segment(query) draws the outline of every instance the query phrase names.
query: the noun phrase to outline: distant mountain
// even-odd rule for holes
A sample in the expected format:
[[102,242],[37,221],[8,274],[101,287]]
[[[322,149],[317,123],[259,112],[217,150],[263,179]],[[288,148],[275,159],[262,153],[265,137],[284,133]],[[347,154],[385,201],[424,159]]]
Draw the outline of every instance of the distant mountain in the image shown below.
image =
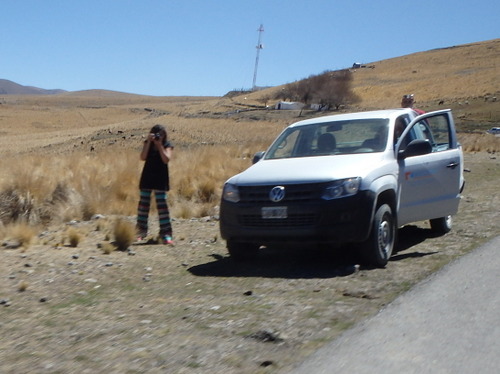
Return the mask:
[[63,93],[68,92],[60,89],[45,89],[29,86],[24,86],[8,80],[0,79],[0,94],[3,95],[51,95]]

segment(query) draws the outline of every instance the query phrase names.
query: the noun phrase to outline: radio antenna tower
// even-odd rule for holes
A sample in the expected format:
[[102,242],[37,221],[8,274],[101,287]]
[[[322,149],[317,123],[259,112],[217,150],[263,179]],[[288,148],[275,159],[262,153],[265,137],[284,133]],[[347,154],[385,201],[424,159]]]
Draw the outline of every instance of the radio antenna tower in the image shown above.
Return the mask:
[[261,37],[262,33],[264,30],[262,23],[257,31],[259,32],[258,41],[256,48],[257,49],[256,56],[254,72],[253,80],[252,91],[256,91],[256,85],[257,71],[258,67],[260,50],[263,49],[263,45],[261,42]]

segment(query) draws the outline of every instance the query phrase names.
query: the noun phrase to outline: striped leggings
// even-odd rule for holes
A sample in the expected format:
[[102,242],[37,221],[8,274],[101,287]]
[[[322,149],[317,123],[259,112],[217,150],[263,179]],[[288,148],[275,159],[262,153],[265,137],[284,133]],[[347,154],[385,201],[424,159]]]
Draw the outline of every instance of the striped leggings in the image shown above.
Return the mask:
[[159,219],[160,236],[166,236],[164,235],[172,236],[172,230],[169,209],[167,203],[167,195],[166,191],[156,190],[140,189],[140,198],[138,206],[137,223],[137,230],[142,235],[146,235],[148,231],[148,221],[151,202],[151,198],[152,192],[154,192]]

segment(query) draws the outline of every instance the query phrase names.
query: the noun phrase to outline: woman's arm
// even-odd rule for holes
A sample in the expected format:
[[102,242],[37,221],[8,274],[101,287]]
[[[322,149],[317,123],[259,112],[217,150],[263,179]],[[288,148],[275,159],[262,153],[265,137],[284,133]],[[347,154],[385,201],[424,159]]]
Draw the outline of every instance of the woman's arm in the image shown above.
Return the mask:
[[147,157],[151,144],[151,140],[149,136],[146,141],[144,141],[142,150],[140,154],[140,160],[145,161]]
[[155,145],[156,145],[161,157],[162,161],[166,164],[170,161],[172,156],[173,150],[172,146],[171,148],[170,146],[165,148],[159,141],[157,145],[155,141]]

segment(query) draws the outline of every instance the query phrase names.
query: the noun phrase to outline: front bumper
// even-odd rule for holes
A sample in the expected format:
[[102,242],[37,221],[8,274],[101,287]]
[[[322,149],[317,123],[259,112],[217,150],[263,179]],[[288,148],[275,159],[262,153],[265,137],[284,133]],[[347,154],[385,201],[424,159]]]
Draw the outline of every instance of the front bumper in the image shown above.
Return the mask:
[[[315,200],[283,202],[279,203],[263,202],[233,203],[222,200],[220,216],[220,228],[222,239],[238,242],[250,242],[262,245],[293,242],[308,243],[331,243],[336,244],[365,241],[369,236],[374,204],[374,195],[366,191],[362,191],[353,196],[326,201],[321,199]],[[269,207],[274,205],[287,206],[287,218],[262,218],[262,207]]]

